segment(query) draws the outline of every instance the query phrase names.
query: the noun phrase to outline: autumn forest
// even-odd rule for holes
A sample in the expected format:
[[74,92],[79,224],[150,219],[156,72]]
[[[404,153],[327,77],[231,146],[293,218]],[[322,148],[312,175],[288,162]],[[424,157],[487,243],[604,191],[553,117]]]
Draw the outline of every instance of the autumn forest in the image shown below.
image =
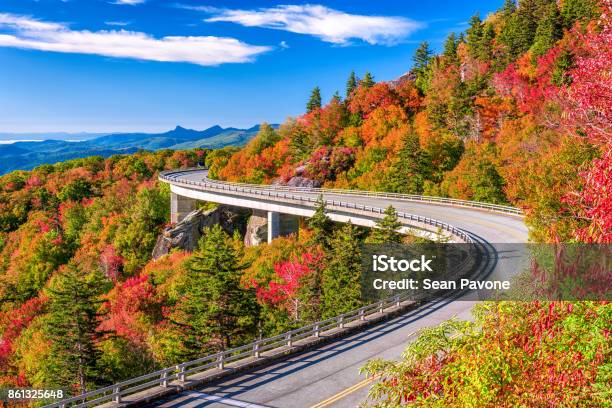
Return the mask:
[[[390,82],[377,81],[374,73],[347,73],[347,80],[329,101],[322,101],[320,88],[315,87],[301,117],[289,118],[277,128],[264,124],[246,146],[206,149],[145,151],[107,158],[89,157],[13,172],[0,177],[0,386],[67,387],[74,393],[92,389],[355,309],[363,304],[359,291],[360,243],[411,242],[396,232],[399,225],[391,211],[375,230],[331,223],[320,205],[315,216],[301,224],[299,234],[276,239],[270,244],[246,246],[238,228],[232,234],[218,226],[206,230],[194,252],[176,249],[154,261],[151,254],[160,233],[169,225],[170,188],[157,180],[160,170],[207,165],[210,178],[259,184],[285,184],[297,178],[316,186],[438,196],[510,205],[522,208],[532,242],[612,243],[612,2],[605,0],[507,0],[497,12],[487,16],[473,15],[465,32],[449,34],[439,55],[425,42],[406,61],[407,73]],[[612,399],[610,366],[612,309],[606,301],[576,302],[484,303],[475,309],[475,322],[450,321],[422,333],[400,362],[373,360],[363,370],[384,379],[370,390],[374,400],[409,406],[466,406],[477,399],[479,406],[604,406]],[[449,339],[450,332],[462,332],[461,338]]]

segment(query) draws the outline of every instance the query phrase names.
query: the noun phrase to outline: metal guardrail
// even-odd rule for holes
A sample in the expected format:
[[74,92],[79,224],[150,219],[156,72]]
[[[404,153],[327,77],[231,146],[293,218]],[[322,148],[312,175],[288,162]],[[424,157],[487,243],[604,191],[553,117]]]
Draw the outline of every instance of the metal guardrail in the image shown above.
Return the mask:
[[295,341],[311,337],[318,338],[325,331],[338,328],[342,329],[346,324],[358,320],[364,320],[368,317],[378,313],[383,314],[389,307],[398,307],[407,299],[408,295],[398,295],[328,319],[314,323],[271,337],[255,341],[245,345],[206,356],[121,382],[44,406],[45,408],[88,407],[110,402],[121,403],[122,398],[140,391],[157,387],[167,388],[172,381],[185,382],[192,375],[216,368],[223,369],[228,363],[250,358],[260,359],[262,352],[283,347],[291,348]]
[[[44,406],[46,408],[88,407],[111,402],[121,405],[123,398],[141,391],[158,387],[167,388],[174,382],[184,383],[191,376],[214,369],[224,369],[226,364],[242,360],[263,358],[261,354],[267,351],[284,348],[290,350],[294,342],[312,337],[317,338],[327,331],[335,329],[343,329],[345,325],[354,321],[364,321],[371,316],[384,313],[388,309],[410,302],[410,292],[401,295],[397,295],[331,318],[313,323],[278,335],[254,341],[245,345],[216,353],[124,381]],[[437,226],[461,237],[467,242],[475,243],[468,234],[445,223],[414,215],[398,213],[398,217],[421,221]],[[166,175],[160,175],[161,180],[176,182],[189,185],[208,185],[213,184],[205,181],[197,182],[185,180],[177,180]],[[221,187],[217,185],[213,188],[232,191],[249,191],[250,187],[226,184]],[[351,208],[382,213],[383,209],[352,204]],[[472,263],[473,257],[467,256],[457,268],[460,272]],[[297,199],[301,201],[316,202],[316,199],[308,197],[289,195],[291,199]],[[268,191],[266,195],[289,198],[287,194]],[[326,200],[329,204],[342,207],[349,204],[332,200]]]
[[[242,360],[266,358],[261,354],[267,351],[284,348],[290,350],[296,341],[309,338],[318,338],[326,332],[335,329],[342,329],[348,324],[355,321],[365,321],[371,316],[384,314],[388,309],[413,304],[411,293],[407,292],[401,295],[396,295],[339,315],[270,337],[257,340],[247,344],[159,370],[145,375],[127,380],[44,406],[43,408],[81,408],[99,405],[111,402],[121,404],[124,398],[141,391],[158,387],[167,388],[175,382],[184,383],[190,380],[190,376],[216,369],[224,369],[226,364]],[[470,271],[476,258],[474,253],[469,253],[457,267],[458,274],[466,270]],[[480,251],[480,243],[470,247],[468,251]]]
[[[263,185],[248,183],[231,182],[219,180],[215,180],[205,179],[219,184],[223,184],[262,189],[269,189],[277,191],[292,191],[296,192],[330,194],[363,196],[372,197],[391,198],[397,200],[401,200],[417,202],[422,202],[462,207],[474,208],[511,215],[522,216],[524,215],[522,210],[515,207],[489,203],[433,196],[429,196],[395,193],[360,190],[318,188],[297,187],[277,185]],[[178,170],[164,171],[160,173],[160,178],[164,179],[172,174],[195,171],[206,171],[206,168],[188,168]]]
[[[248,194],[265,197],[274,197],[294,201],[314,207],[317,201],[316,198],[277,191],[276,186],[273,189],[255,185],[237,183],[219,182],[215,180],[205,179],[201,181],[184,180],[178,177],[181,174],[190,170],[175,171],[165,172],[159,175],[160,180],[186,186],[196,186],[201,188]],[[472,237],[464,231],[449,224],[427,217],[401,212],[397,212],[398,218],[409,221],[414,221],[446,231],[455,236],[465,243],[473,243]],[[344,209],[355,210],[378,215],[384,214],[385,209],[379,207],[375,207],[341,201],[331,200],[324,200],[327,207],[338,207]],[[308,192],[314,192],[309,189]]]

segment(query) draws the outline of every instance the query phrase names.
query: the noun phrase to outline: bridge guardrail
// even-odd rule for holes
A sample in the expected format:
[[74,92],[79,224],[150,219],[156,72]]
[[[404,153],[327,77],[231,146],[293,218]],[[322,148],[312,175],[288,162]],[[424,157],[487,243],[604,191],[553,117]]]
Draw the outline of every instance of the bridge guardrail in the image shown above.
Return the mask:
[[[473,201],[442,197],[383,192],[361,190],[339,189],[317,188],[297,187],[277,185],[261,185],[249,183],[231,182],[220,180],[216,180],[206,179],[219,184],[224,184],[262,189],[272,189],[278,191],[292,191],[308,193],[340,194],[345,195],[368,196],[387,198],[409,201],[433,203],[453,206],[473,208],[497,212],[510,215],[523,216],[523,211],[518,208],[510,206]],[[165,178],[171,174],[186,172],[197,170],[204,171],[206,168],[190,168],[186,169],[166,171],[160,173],[160,178]]]
[[143,390],[158,387],[167,388],[174,381],[185,382],[192,375],[216,368],[223,369],[228,363],[249,358],[261,359],[261,353],[270,350],[285,347],[290,349],[295,341],[311,337],[318,337],[326,331],[338,328],[344,329],[344,325],[356,320],[365,320],[370,316],[379,313],[384,313],[389,307],[399,307],[402,303],[407,301],[408,294],[402,296],[398,295],[325,320],[313,323],[275,336],[254,341],[245,345],[216,353],[124,381],[44,406],[46,408],[89,407],[109,402],[122,403],[122,398]]
[[[357,320],[365,320],[373,315],[385,313],[387,309],[413,303],[410,299],[410,292],[402,295],[396,295],[331,318],[313,323],[270,337],[254,341],[245,345],[223,351],[169,367],[138,377],[127,380],[44,406],[46,408],[88,407],[110,402],[121,404],[123,398],[141,391],[158,387],[167,388],[174,382],[184,383],[191,376],[213,369],[223,369],[226,364],[250,358],[259,359],[264,352],[285,347],[290,350],[294,342],[311,337],[317,338],[326,331],[337,329],[343,329],[345,325]],[[463,231],[444,223],[424,217],[408,214],[398,213],[398,217],[416,220],[434,225],[463,237],[465,242],[474,243],[473,239]],[[384,209],[331,200],[326,200],[335,206],[351,205],[353,208],[382,213]],[[467,256],[457,268],[460,272],[466,268],[474,258]],[[244,191],[244,186],[236,186],[226,185],[221,189],[232,191]],[[197,182],[182,180],[178,183],[193,185],[200,185],[207,182]],[[305,200],[305,197],[292,195],[293,199]],[[276,195],[275,191],[266,191],[268,195]],[[316,199],[308,197],[308,202],[316,202]]]
[[[316,198],[280,192],[275,189],[262,188],[256,185],[235,183],[219,182],[207,179],[201,181],[183,180],[175,176],[189,170],[179,170],[160,174],[160,179],[164,181],[190,186],[196,186],[210,189],[234,192],[239,192],[262,196],[273,197],[289,200],[309,203],[311,207],[318,202]],[[449,224],[430,218],[408,213],[397,212],[398,218],[418,222],[438,228],[455,236],[464,242],[469,243],[473,242],[472,238],[464,231]],[[384,209],[380,208],[347,202],[332,200],[325,200],[326,205],[347,209],[351,209],[378,214],[384,213]]]

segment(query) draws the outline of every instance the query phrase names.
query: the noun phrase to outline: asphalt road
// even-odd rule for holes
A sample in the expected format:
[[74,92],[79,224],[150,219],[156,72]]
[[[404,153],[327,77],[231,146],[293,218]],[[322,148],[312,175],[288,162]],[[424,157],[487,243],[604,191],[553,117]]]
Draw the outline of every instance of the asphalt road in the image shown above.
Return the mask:
[[[235,377],[224,379],[218,383],[156,402],[153,406],[168,408],[181,407],[276,407],[280,408],[325,407],[355,407],[366,398],[370,383],[359,373],[359,369],[372,358],[399,359],[406,346],[421,328],[433,326],[454,316],[464,319],[471,318],[470,310],[478,300],[478,294],[470,293],[458,299],[442,300],[430,303],[406,314],[335,342],[292,357],[282,362]],[[382,198],[332,194],[326,198],[385,208],[391,203],[398,211],[429,217],[452,225],[468,232],[477,240],[484,243],[527,243],[527,229],[521,218],[474,209],[405,201],[391,200]],[[521,267],[520,246],[516,245],[516,252],[509,246],[502,252],[491,247],[488,262],[481,267],[484,275],[499,277],[513,276]],[[202,180],[203,172],[193,172],[180,176],[190,180]],[[311,196],[307,193],[298,193]]]

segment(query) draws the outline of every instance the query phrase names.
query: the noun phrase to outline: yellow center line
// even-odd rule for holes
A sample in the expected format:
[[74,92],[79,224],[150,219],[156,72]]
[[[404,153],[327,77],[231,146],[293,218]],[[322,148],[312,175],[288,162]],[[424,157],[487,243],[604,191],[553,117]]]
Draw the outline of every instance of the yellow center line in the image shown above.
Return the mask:
[[[324,408],[329,406],[349,395],[354,392],[375,381],[378,377],[377,375],[373,377],[367,378],[352,386],[336,394],[331,397],[312,406],[309,408]],[[459,337],[461,333],[455,333],[448,338],[455,339]],[[412,332],[406,337],[410,337],[417,332]]]
[[372,377],[361,381],[358,383],[325,400],[314,405],[310,408],[322,408],[327,407],[354,392],[373,382],[377,377]]

